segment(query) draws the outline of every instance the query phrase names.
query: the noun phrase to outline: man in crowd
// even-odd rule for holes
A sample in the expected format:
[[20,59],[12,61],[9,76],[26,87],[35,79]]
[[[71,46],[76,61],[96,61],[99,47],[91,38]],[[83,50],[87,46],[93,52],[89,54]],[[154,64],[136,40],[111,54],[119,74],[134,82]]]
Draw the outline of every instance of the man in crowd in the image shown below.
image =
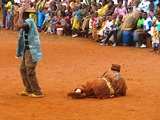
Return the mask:
[[2,9],[3,21],[3,28],[5,28],[6,20],[7,13],[5,8],[6,0],[2,0]]

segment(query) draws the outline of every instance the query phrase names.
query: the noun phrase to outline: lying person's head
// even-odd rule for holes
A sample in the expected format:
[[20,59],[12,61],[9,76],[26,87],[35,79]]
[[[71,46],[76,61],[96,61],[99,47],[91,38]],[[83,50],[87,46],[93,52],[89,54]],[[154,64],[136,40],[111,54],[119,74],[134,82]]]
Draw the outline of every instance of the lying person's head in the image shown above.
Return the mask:
[[121,66],[117,64],[112,64],[111,70],[118,72],[120,72]]

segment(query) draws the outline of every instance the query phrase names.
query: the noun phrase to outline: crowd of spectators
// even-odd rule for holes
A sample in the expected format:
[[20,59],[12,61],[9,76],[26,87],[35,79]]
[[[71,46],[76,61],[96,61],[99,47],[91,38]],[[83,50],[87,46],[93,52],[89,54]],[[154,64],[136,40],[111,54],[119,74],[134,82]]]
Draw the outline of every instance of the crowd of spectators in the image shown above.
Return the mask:
[[22,7],[30,8],[36,11],[30,14],[31,19],[32,17],[36,23],[39,32],[44,32],[48,34],[66,35],[70,35],[73,37],[90,37],[99,44],[105,46],[110,45],[114,46],[121,45],[126,46],[130,45],[143,48],[148,47],[153,47],[154,51],[159,51],[160,43],[160,4],[159,0],[80,0],[35,0],[2,0],[3,25],[3,28],[15,30],[15,23],[16,25],[18,14],[19,16],[18,10]]

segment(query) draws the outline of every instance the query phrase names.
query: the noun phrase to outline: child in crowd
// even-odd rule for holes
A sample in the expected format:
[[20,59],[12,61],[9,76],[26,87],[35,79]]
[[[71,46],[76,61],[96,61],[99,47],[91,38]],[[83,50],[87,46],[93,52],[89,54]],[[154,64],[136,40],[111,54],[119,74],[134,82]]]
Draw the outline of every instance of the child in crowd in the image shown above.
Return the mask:
[[156,28],[156,23],[153,23],[153,26],[151,27],[151,31],[150,31],[152,39],[152,44],[153,50],[156,54],[158,52],[159,54],[160,40],[160,33]]
[[88,37],[89,29],[89,24],[90,16],[86,16],[83,20],[82,25],[82,32],[81,30],[82,36],[87,37]]
[[62,15],[59,21],[60,21],[60,23],[64,32],[65,34],[66,32],[66,26],[67,22],[66,24],[65,14],[62,14]]
[[53,14],[55,13],[50,13],[50,18],[47,28],[46,33],[53,34],[57,33],[56,32],[56,25],[58,21],[58,18]]
[[98,37],[97,32],[97,30],[99,26],[99,19],[97,11],[94,15],[93,13],[92,20],[92,36],[93,40],[97,41]]
[[[117,33],[118,27],[117,29],[118,25],[117,27],[115,20],[116,20],[116,18],[113,14],[113,16],[108,16],[108,19],[106,25],[107,23],[107,25],[104,31],[104,39],[101,40],[102,43],[99,45],[109,45],[107,44],[112,43],[113,46],[116,46],[117,38]],[[113,34],[113,39],[114,40],[110,41],[110,38]]]

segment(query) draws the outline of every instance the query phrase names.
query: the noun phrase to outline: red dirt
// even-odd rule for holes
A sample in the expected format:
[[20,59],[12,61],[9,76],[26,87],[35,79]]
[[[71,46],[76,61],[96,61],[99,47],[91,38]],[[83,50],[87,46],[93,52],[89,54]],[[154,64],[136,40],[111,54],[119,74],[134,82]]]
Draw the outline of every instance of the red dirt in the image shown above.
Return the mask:
[[[46,96],[43,98],[37,99],[26,97],[17,96],[16,94],[23,89],[23,87],[19,72],[19,61],[15,57],[17,38],[17,34],[18,33],[4,30],[0,32],[0,82],[1,87],[0,98],[0,120],[160,120],[160,114],[157,112],[160,111],[160,60],[160,56],[150,52],[150,49],[141,49],[130,47],[108,47],[100,46],[93,41],[81,38],[62,37],[56,36],[50,36],[43,34],[41,35],[42,43],[43,58],[39,64],[37,70],[37,72],[40,84]],[[127,81],[128,87],[127,96],[118,98],[101,100],[95,99],[89,99],[75,100],[67,97],[66,95],[68,91],[86,81],[94,79],[102,74],[113,63],[117,63],[122,65],[122,74]]]

